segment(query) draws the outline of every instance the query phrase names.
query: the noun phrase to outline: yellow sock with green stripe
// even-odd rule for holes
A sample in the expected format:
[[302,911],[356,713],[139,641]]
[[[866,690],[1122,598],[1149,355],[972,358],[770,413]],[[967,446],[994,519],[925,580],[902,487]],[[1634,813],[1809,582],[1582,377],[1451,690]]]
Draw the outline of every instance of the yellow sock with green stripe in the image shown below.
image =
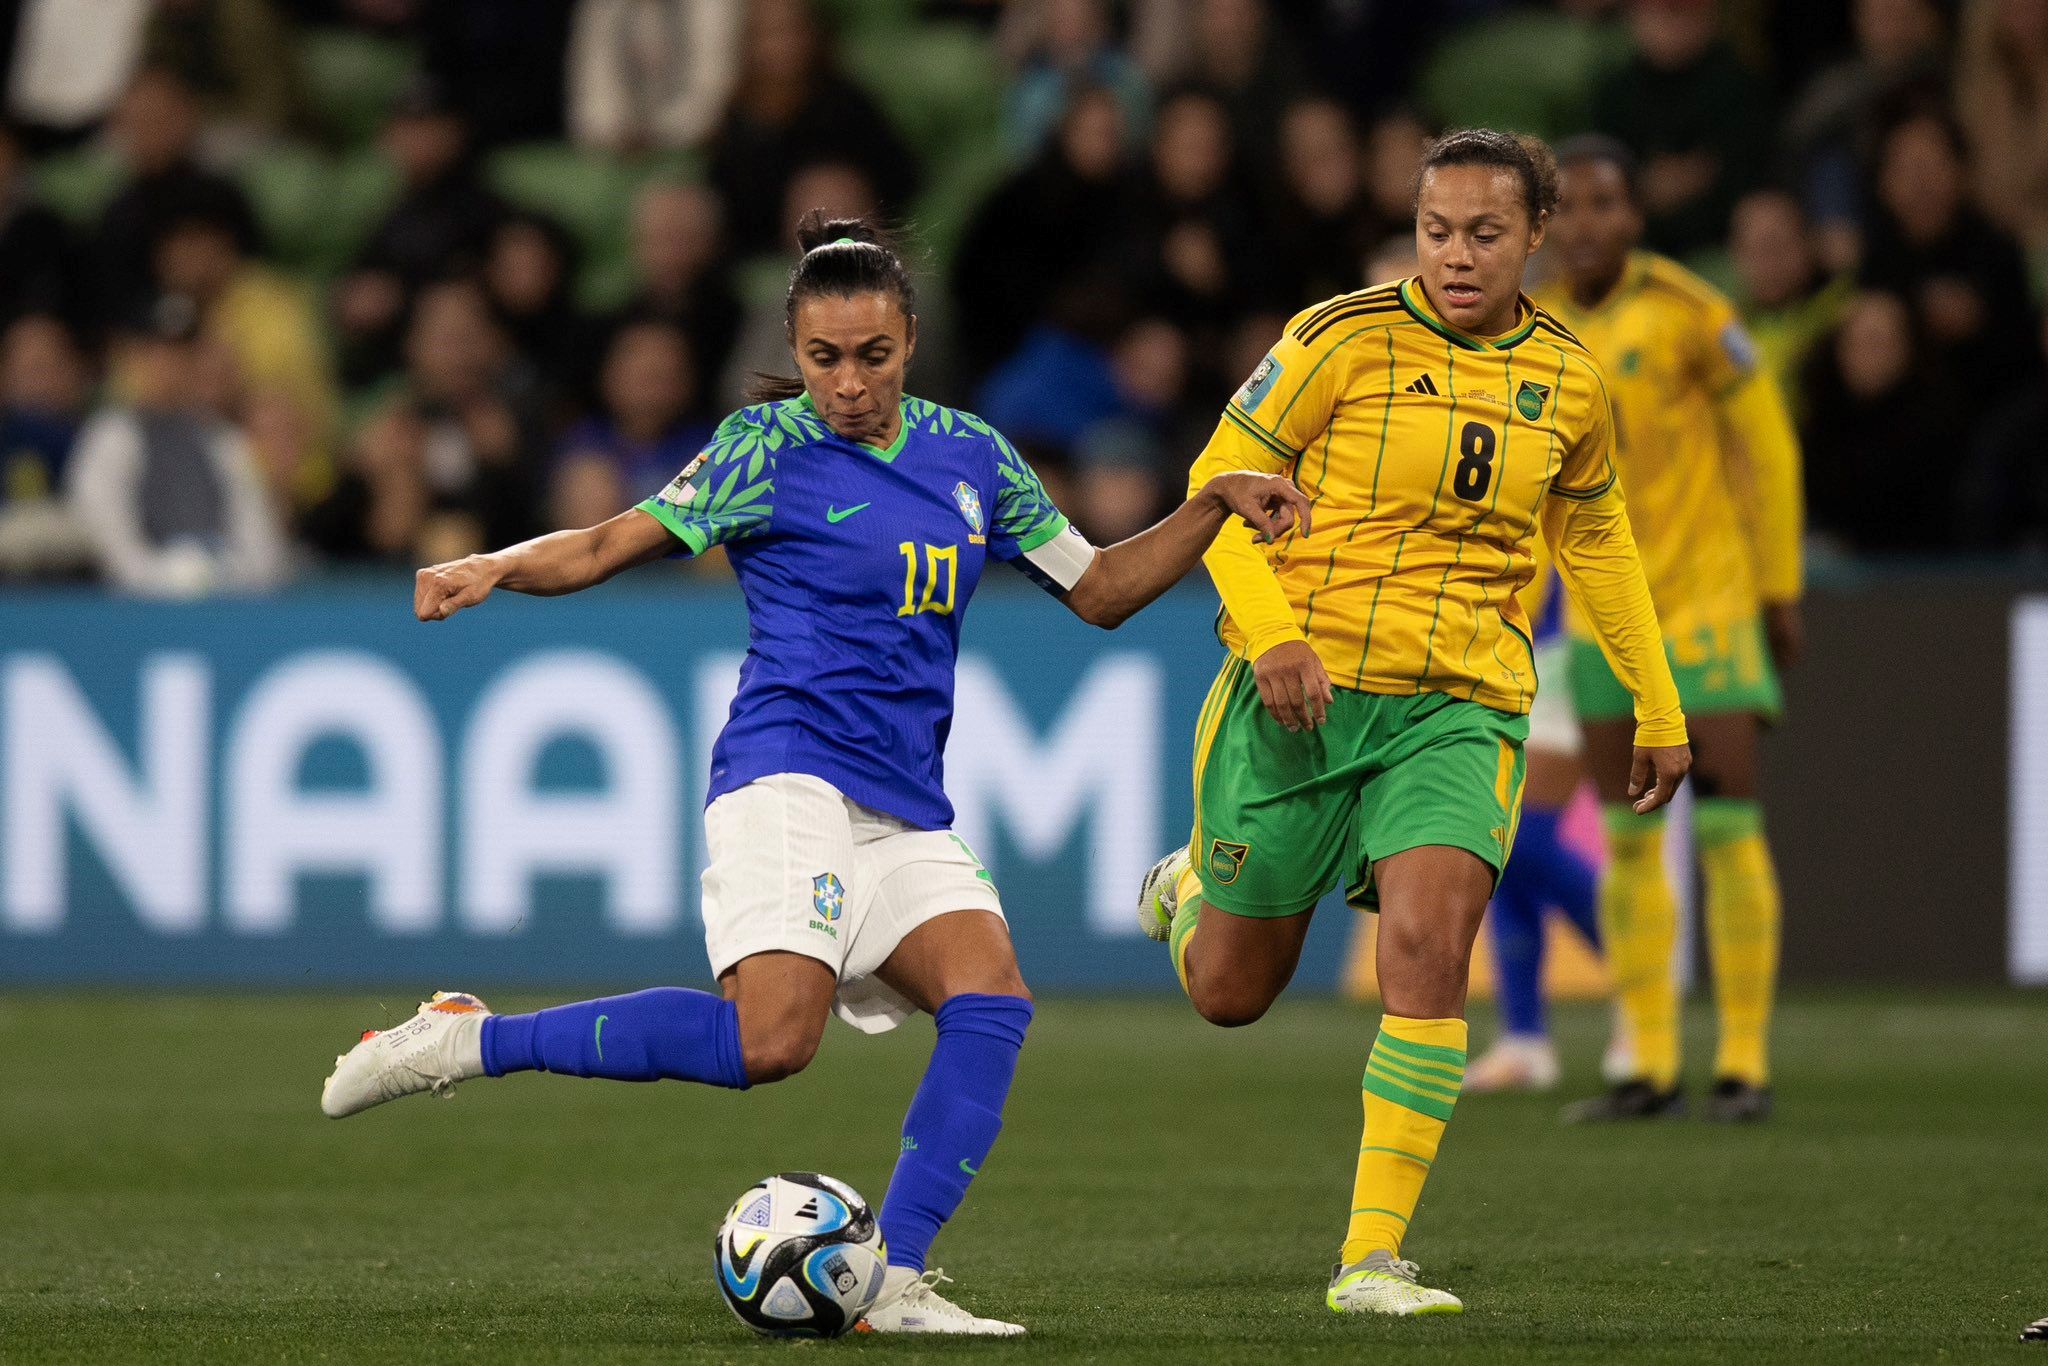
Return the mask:
[[1414,1019],[1385,1015],[1363,1081],[1364,1132],[1356,1170],[1351,1212],[1340,1262],[1348,1266],[1381,1249],[1397,1256],[1461,1087],[1466,1057],[1467,1025],[1463,1019]]
[[1705,882],[1705,925],[1712,966],[1720,1030],[1715,1076],[1735,1078],[1759,1087],[1768,1083],[1768,1032],[1772,1009],[1780,944],[1781,900],[1773,862],[1763,834],[1761,806],[1754,800],[1718,798],[1698,800],[1695,810],[1695,830]]
[[1200,877],[1191,868],[1183,872],[1176,886],[1177,904],[1169,935],[1169,947],[1178,978],[1184,992],[1188,990],[1186,960],[1187,948],[1197,928],[1202,903]]
[[1677,934],[1677,906],[1665,873],[1663,850],[1665,823],[1662,813],[1640,816],[1626,805],[1612,804],[1602,807],[1610,860],[1602,880],[1599,905],[1602,946],[1631,1041],[1637,1074],[1663,1091],[1675,1085],[1679,1068],[1679,1001],[1673,961]]

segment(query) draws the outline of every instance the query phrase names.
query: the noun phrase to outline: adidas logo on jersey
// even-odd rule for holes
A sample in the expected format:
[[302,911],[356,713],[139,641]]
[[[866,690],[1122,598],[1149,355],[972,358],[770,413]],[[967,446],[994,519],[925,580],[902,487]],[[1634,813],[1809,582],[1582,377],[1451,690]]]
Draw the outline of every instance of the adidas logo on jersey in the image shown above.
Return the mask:
[[1405,387],[1405,391],[1433,396],[1439,396],[1439,391],[1426,371],[1414,381]]

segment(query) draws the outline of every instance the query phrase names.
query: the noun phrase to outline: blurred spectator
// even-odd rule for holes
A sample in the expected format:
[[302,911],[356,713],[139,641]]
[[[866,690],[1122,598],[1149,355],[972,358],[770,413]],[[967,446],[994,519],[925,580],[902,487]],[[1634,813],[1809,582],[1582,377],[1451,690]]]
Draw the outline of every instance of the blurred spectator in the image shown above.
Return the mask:
[[382,150],[400,173],[400,196],[362,249],[352,270],[335,286],[333,314],[342,342],[343,379],[351,385],[362,385],[393,368],[398,362],[399,331],[410,294],[428,280],[478,267],[494,226],[509,212],[503,202],[477,179],[466,122],[430,83],[415,84],[392,114],[381,138]]
[[1814,532],[1860,554],[1942,550],[1951,539],[1946,489],[1952,487],[1960,469],[1940,462],[1958,449],[1957,415],[1963,408],[1946,375],[1927,354],[1917,338],[1911,312],[1896,294],[1869,290],[1852,301],[1841,326],[1808,362],[1801,429],[1808,521]]
[[1481,126],[1529,132],[1554,140],[1585,130],[1591,120],[1592,99],[1601,80],[1626,61],[1631,47],[1622,25],[1612,22],[1615,0],[1561,0],[1553,6],[1505,6],[1449,35],[1434,46],[1420,74],[1416,98],[1443,125],[1456,127]]
[[339,425],[340,403],[333,364],[315,306],[302,285],[247,257],[232,223],[215,214],[196,212],[172,220],[159,238],[154,251],[155,279],[164,292],[192,300],[199,307],[204,336],[226,350],[241,392],[263,396],[266,406],[285,405],[296,411],[304,437],[304,458],[295,462],[285,489],[290,507],[303,508],[325,496],[334,482],[333,442]]
[[498,322],[518,352],[567,397],[580,401],[594,373],[599,340],[592,320],[574,305],[573,289],[578,267],[577,243],[565,228],[550,218],[530,212],[514,212],[495,227],[486,246],[482,279]]
[[569,125],[575,141],[588,149],[633,156],[653,149],[677,150],[695,148],[708,139],[731,93],[737,73],[740,7],[732,0],[582,0],[576,9],[569,50]]
[[920,182],[916,159],[869,95],[836,69],[817,22],[804,0],[751,0],[744,32],[740,78],[722,128],[712,144],[709,177],[725,202],[730,240],[741,255],[781,249],[780,216],[789,182],[801,167],[821,161],[848,162],[858,167],[876,192],[885,211],[898,214],[907,207]]
[[79,436],[66,478],[73,514],[92,536],[106,580],[125,591],[154,596],[190,597],[215,591],[251,591],[275,585],[285,572],[285,542],[243,434],[199,402],[198,312],[190,301],[166,295],[124,328],[115,345],[125,400],[94,415]]
[[1123,114],[1120,129],[1142,129],[1150,106],[1146,80],[1135,62],[1115,43],[1112,18],[1105,0],[1017,0],[1004,8],[999,40],[1016,72],[1008,93],[1008,140],[1013,153],[1030,158],[1066,123],[1078,94],[1084,90],[1108,91]]
[[1292,99],[1305,93],[1308,69],[1305,55],[1264,0],[1187,0],[1177,30],[1184,42],[1169,69],[1155,73],[1160,85],[1197,84],[1210,88],[1222,101],[1237,146],[1271,148],[1277,145],[1281,113]]
[[1413,230],[1408,232],[1391,234],[1373,247],[1366,261],[1364,278],[1370,284],[1378,284],[1411,277],[1419,273]]
[[[715,394],[719,407],[728,410],[741,405],[748,378],[756,372],[789,374],[793,366],[782,282],[786,277],[780,260],[763,263],[767,275],[776,285],[751,297],[742,316],[739,333]],[[875,190],[859,167],[850,163],[820,162],[800,168],[788,182],[782,208],[777,256],[793,257],[797,250],[796,225],[808,211],[819,208],[829,217],[870,217],[878,211]]]
[[1800,395],[1799,378],[1810,350],[1836,328],[1855,286],[1849,275],[1824,276],[1799,199],[1788,191],[1768,189],[1753,192],[1739,201],[1733,213],[1731,246],[1737,283],[1735,299],[1763,364],[1795,406]]
[[13,321],[0,338],[0,578],[43,577],[86,573],[96,562],[91,541],[60,496],[65,467],[85,413],[91,376],[66,324],[54,316],[30,314]]
[[1416,178],[1433,132],[1412,111],[1395,109],[1375,120],[1368,131],[1366,155],[1366,190],[1371,213],[1380,223],[1405,228],[1412,236]]
[[25,166],[19,132],[14,126],[0,120],[0,264],[0,330],[28,312],[53,313],[77,325],[85,313],[78,295],[77,252],[63,219],[37,201]]
[[1960,131],[1940,113],[1918,113],[1901,120],[1885,135],[1877,187],[1879,207],[1870,225],[1861,280],[1867,285],[1894,291],[1909,302],[1925,338],[1955,376],[1970,385],[1978,403],[2004,395],[2031,376],[2036,364],[2024,263],[2016,245],[1966,201],[1967,171]]
[[1191,360],[1186,336],[1165,321],[1145,318],[1126,330],[1116,343],[1111,360],[1111,375],[1120,410],[1090,425],[1079,434],[1074,450],[1080,517],[1085,530],[1100,543],[1111,543],[1139,532],[1183,497],[1186,471],[1216,421],[1214,407],[1189,403]]
[[58,139],[78,135],[101,121],[116,105],[135,69],[152,0],[103,0],[89,5],[76,0],[18,0],[0,7],[0,40],[13,43],[12,61],[0,70],[7,78],[7,114]]
[[397,394],[365,425],[351,452],[350,468],[330,499],[308,515],[307,535],[329,553],[347,558],[392,557],[428,563],[522,540],[535,530],[540,447],[538,404],[532,377],[520,366],[479,285],[462,278],[430,284],[417,297],[405,339],[406,374]]
[[656,321],[626,325],[614,338],[606,354],[601,379],[602,410],[571,429],[562,440],[552,474],[549,521],[558,527],[592,526],[662,488],[709,441],[713,428],[695,412],[698,406],[688,341],[678,329]]
[[1197,88],[1187,88],[1164,99],[1158,114],[1147,171],[1124,218],[1121,259],[1141,307],[1191,330],[1198,347],[1269,289],[1273,262],[1259,247],[1252,201],[1234,176],[1234,145],[1226,110],[1217,96]]
[[226,141],[242,148],[303,123],[301,84],[291,29],[268,0],[156,0],[142,42],[144,62],[178,72],[202,104],[210,146]]
[[1780,127],[1809,210],[1821,224],[1854,223],[1860,218],[1860,191],[1865,168],[1874,163],[1883,112],[1915,92],[1940,91],[1946,78],[1946,26],[1940,7],[1932,0],[1854,0],[1853,15],[1854,52],[1817,72],[1795,101]]
[[1979,204],[2004,230],[2017,236],[2038,259],[2048,256],[2048,0],[1976,0],[1966,9],[1956,91],[1961,113],[1970,136],[1975,173],[1973,182]]
[[248,200],[235,184],[200,168],[194,158],[200,117],[191,91],[177,74],[153,66],[138,73],[122,98],[111,125],[114,144],[124,164],[125,182],[101,215],[95,250],[104,317],[119,320],[145,311],[156,295],[152,257],[156,242],[173,220],[201,214],[228,225],[243,252],[255,251],[258,240],[256,221]]
[[[2023,549],[2037,560],[2048,554],[2048,380],[2039,369],[2033,382],[1984,421],[1959,501],[1959,536],[1967,547],[1988,550]],[[2040,323],[2040,348],[2048,357],[2048,313]]]
[[1027,331],[1053,311],[1069,288],[1100,287],[1105,255],[1117,235],[1123,199],[1124,119],[1117,96],[1103,87],[1077,86],[1055,134],[1033,161],[1001,183],[970,217],[955,257],[951,286],[962,317],[968,321],[958,340],[972,377],[979,378],[1014,349]]
[[742,310],[732,285],[723,238],[722,208],[715,194],[702,186],[655,182],[641,191],[634,207],[632,229],[633,296],[619,317],[623,320],[656,320],[676,326],[688,339],[694,370],[692,390],[701,396],[714,393],[730,357],[740,329]]
[[559,139],[563,136],[572,5],[564,0],[434,0],[419,7],[417,24],[424,44],[425,70],[446,93],[450,107],[463,111],[478,147],[491,148],[514,142]]
[[1014,353],[990,374],[976,396],[975,411],[1024,449],[1036,466],[1041,458],[1063,468],[1086,433],[1125,412],[1109,351],[1095,340],[1055,319],[1033,328]]
[[1347,108],[1333,100],[1318,98],[1295,102],[1283,118],[1279,148],[1284,181],[1281,202],[1272,217],[1271,252],[1276,263],[1273,305],[1291,312],[1314,302],[1361,288],[1369,246],[1387,233],[1390,225],[1373,215],[1365,188],[1363,155]]
[[1681,255],[1720,241],[1735,199],[1754,181],[1772,132],[1765,89],[1722,36],[1715,0],[1632,0],[1629,23],[1636,51],[1627,65],[1601,83],[1594,100],[1596,126],[1627,144],[1639,156],[1648,245],[1662,251]]

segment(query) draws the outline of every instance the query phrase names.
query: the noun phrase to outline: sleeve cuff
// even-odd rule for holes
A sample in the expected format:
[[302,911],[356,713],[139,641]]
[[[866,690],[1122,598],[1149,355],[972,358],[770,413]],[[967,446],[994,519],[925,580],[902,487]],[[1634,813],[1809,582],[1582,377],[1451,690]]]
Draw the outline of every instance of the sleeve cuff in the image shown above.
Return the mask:
[[1290,642],[1307,642],[1306,634],[1291,620],[1283,624],[1277,623],[1257,630],[1246,632],[1245,654],[1248,661],[1253,662],[1277,645]]
[[1062,514],[1056,513],[1053,518],[1025,536],[1018,539],[1016,545],[1019,554],[1026,554],[1039,548],[1060,535],[1069,526],[1069,520]]
[[710,544],[701,530],[678,515],[673,505],[663,503],[658,499],[650,498],[636,505],[638,509],[655,518],[674,536],[685,544],[692,555],[702,555]]
[[1666,747],[1689,744],[1689,736],[1682,716],[1669,719],[1650,722],[1638,722],[1634,743],[1638,747]]

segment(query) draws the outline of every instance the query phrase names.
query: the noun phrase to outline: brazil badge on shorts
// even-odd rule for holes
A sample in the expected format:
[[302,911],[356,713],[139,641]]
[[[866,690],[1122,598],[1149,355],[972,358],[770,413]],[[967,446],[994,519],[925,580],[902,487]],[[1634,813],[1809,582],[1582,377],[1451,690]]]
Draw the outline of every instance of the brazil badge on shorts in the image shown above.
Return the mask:
[[827,872],[813,877],[813,906],[815,917],[810,923],[810,928],[822,930],[835,939],[838,933],[836,925],[844,913],[845,890],[842,882],[834,873]]

